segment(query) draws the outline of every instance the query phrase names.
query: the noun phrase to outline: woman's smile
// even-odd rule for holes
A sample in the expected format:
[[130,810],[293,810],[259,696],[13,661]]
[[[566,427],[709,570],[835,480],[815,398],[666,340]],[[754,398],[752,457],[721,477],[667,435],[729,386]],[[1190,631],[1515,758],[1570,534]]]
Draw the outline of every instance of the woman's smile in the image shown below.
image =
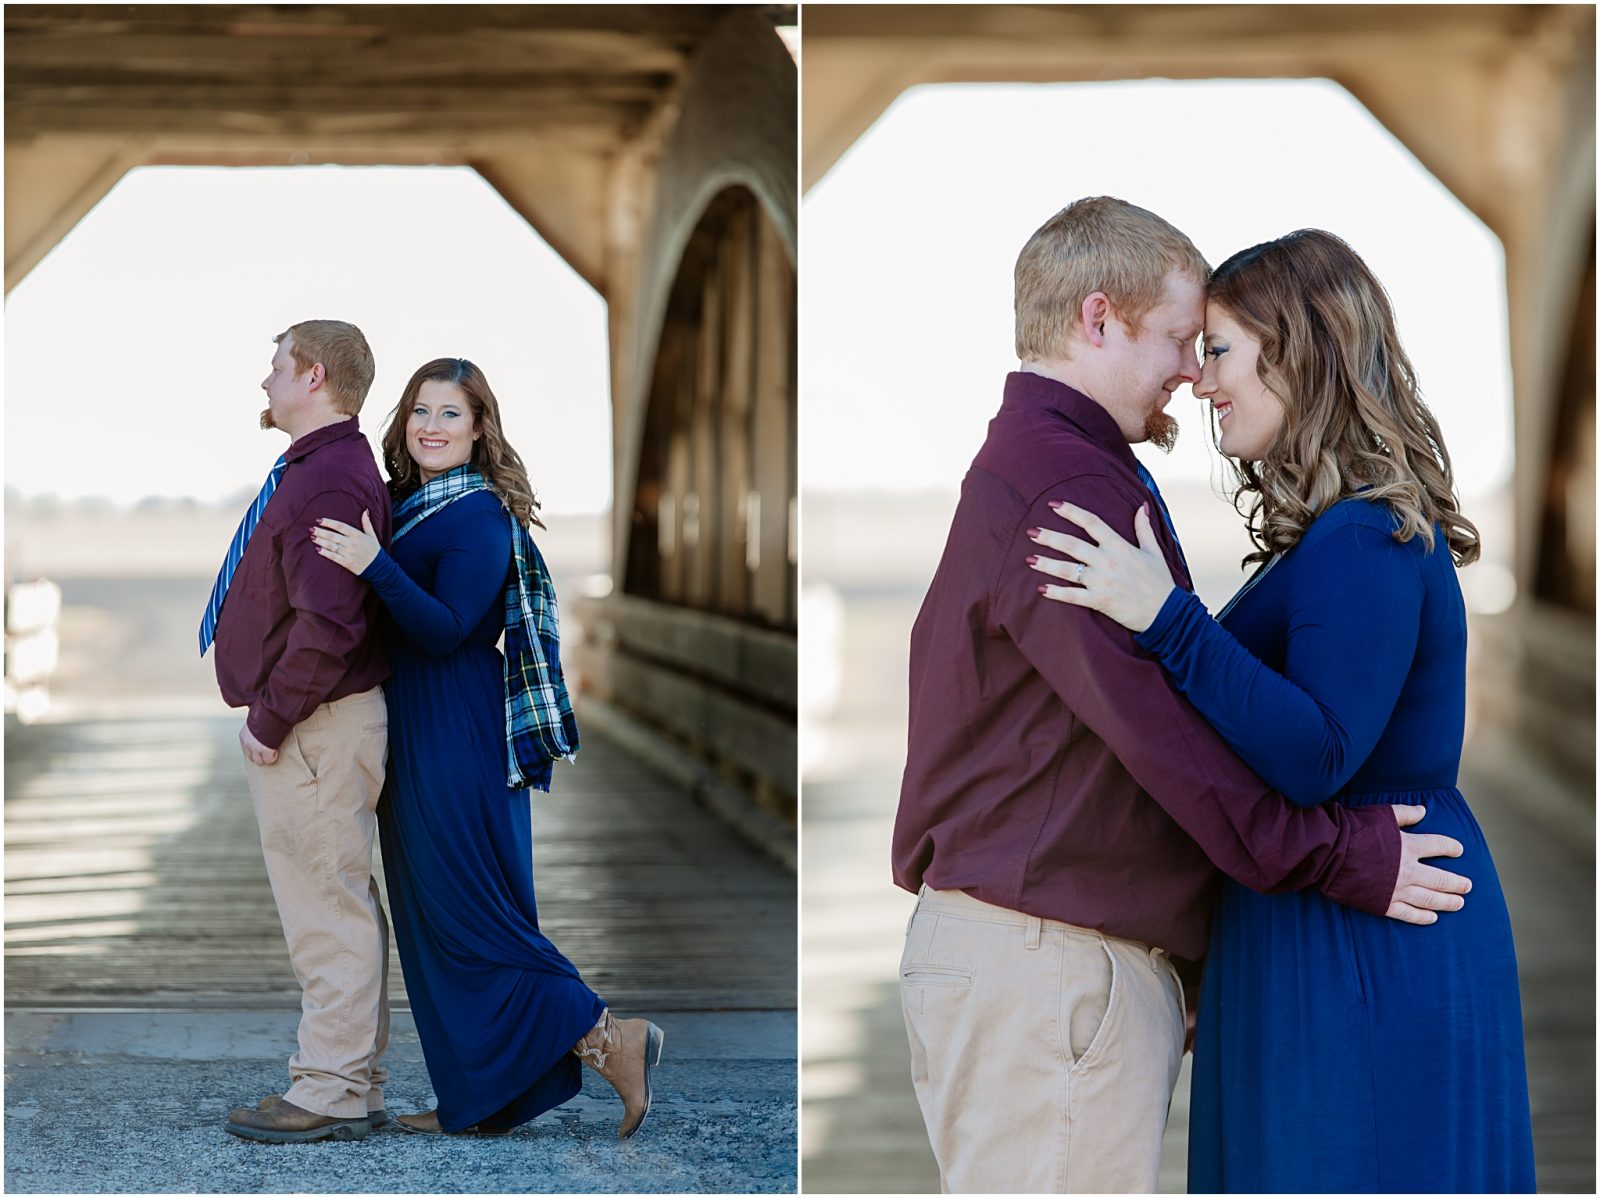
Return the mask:
[[439,474],[470,461],[474,443],[480,435],[469,398],[459,385],[431,379],[421,383],[406,425],[407,448],[419,468],[421,478],[425,482]]

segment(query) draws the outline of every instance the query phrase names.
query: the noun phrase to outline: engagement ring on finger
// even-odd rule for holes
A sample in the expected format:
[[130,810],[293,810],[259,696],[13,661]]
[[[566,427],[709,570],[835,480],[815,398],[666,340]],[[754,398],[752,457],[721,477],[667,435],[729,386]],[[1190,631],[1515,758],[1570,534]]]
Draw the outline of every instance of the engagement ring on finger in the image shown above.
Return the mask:
[[1079,563],[1076,566],[1076,572],[1073,579],[1074,583],[1081,584],[1082,578],[1086,568],[1085,564]]

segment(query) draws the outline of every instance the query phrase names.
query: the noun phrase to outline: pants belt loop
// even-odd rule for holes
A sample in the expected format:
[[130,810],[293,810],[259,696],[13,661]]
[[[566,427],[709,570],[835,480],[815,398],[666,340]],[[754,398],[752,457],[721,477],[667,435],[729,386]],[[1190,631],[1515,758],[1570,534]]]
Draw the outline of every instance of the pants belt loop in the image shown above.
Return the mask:
[[919,888],[916,899],[906,921],[905,936],[909,936],[912,924],[919,909],[922,901],[929,888],[925,882]]
[[1036,950],[1040,947],[1042,921],[1039,917],[1030,916],[1026,925],[1025,942],[1025,948],[1029,950]]

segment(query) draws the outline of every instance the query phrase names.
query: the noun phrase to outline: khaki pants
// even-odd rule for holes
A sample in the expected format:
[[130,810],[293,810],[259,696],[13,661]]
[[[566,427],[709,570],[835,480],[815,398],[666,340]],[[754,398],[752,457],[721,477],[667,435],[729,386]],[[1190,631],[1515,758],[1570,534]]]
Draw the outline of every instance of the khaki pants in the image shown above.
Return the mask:
[[387,713],[381,687],[321,705],[287,735],[272,766],[245,764],[268,874],[303,1000],[297,1050],[288,1063],[292,1084],[284,1099],[305,1109],[329,1116],[354,1118],[383,1107],[382,1086],[388,1076],[380,1061],[387,1047],[389,1024],[387,989],[388,927],[371,869],[377,805],[384,777],[387,746]]
[[1155,1192],[1161,1142],[1182,1056],[1184,1021],[1182,984],[1164,951],[984,903],[958,891],[940,892],[924,887],[910,921],[901,968],[901,994],[911,1048],[914,1085],[946,1192],[1032,1193]]

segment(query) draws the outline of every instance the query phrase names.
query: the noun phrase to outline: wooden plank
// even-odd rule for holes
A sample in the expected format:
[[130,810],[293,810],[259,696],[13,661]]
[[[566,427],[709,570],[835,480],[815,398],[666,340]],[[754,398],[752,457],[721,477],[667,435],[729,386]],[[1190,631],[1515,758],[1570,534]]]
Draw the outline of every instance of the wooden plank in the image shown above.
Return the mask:
[[760,530],[762,567],[755,573],[754,611],[776,626],[796,627],[797,549],[790,536],[790,507],[797,493],[796,365],[793,354],[795,331],[795,274],[776,229],[763,211],[758,222],[760,231],[756,275],[757,335],[752,430],[753,478],[762,498]]
[[190,104],[221,108],[348,111],[352,112],[465,108],[516,110],[570,97],[600,104],[653,101],[671,84],[672,76],[661,72],[616,73],[599,76],[559,72],[521,77],[439,77],[417,80],[384,80],[382,86],[352,81],[306,85],[253,78],[237,81],[215,78],[87,78],[77,71],[60,77],[33,69],[19,71],[8,66],[5,91],[8,104],[38,104],[87,109],[120,105],[157,112]]
[[760,628],[730,618],[629,595],[614,595],[604,600],[580,601],[575,609],[594,645],[615,645],[622,651],[644,657],[750,697],[771,708],[792,713],[797,704],[797,641],[793,633]]
[[496,74],[521,70],[539,73],[558,72],[594,80],[615,74],[625,78],[646,75],[675,77],[684,71],[692,47],[630,38],[561,38],[513,33],[472,33],[416,39],[380,36],[342,44],[299,38],[245,38],[226,35],[164,39],[139,36],[31,41],[8,33],[6,48],[7,76],[24,69],[36,77],[69,79],[78,74],[114,75],[129,79],[191,78],[259,82],[263,74],[293,80],[354,83],[396,83],[462,75],[462,63],[475,63]]
[[690,488],[691,454],[689,432],[693,401],[692,343],[685,338],[681,347],[685,369],[664,380],[665,393],[659,401],[666,404],[670,417],[665,423],[663,434],[667,449],[661,492],[668,502],[662,516],[670,528],[662,543],[666,548],[661,572],[659,597],[667,602],[682,603],[690,588],[689,555],[686,543],[684,499]]
[[685,506],[684,545],[688,581],[682,598],[686,605],[701,610],[719,610],[715,568],[721,522],[717,499],[717,436],[723,305],[725,301],[719,269],[712,263],[701,278],[687,280],[701,289],[698,315],[686,318],[685,331],[695,346],[693,369],[693,401],[688,423],[688,472],[682,501]]
[[751,704],[746,698],[713,689],[672,669],[620,654],[610,664],[612,693],[617,704],[638,713],[652,723],[666,728],[691,746],[732,763],[791,797],[795,793],[797,738],[793,715],[772,713]]
[[[253,814],[237,759],[237,721],[232,716],[213,720],[107,722],[6,729],[7,1005],[161,1006],[295,1008],[300,1002],[261,858]],[[535,872],[542,927],[608,1000],[628,1009],[785,1009],[795,1002],[794,878],[737,839],[689,798],[596,736],[588,734],[577,766],[560,766],[554,794],[535,796]],[[110,778],[129,794],[165,793],[187,819],[182,828],[157,822],[161,804],[131,810],[115,841],[99,825],[110,785],[84,798],[89,814],[79,819],[71,782]],[[161,763],[198,743],[206,750],[185,774]],[[404,1007],[406,990],[397,958],[391,957],[391,1001]]]
[[[718,367],[720,398],[718,504],[723,514],[717,554],[722,612],[742,618],[750,613],[750,560],[752,531],[748,520],[753,511],[759,521],[759,504],[752,510],[749,498],[752,486],[749,446],[753,341],[753,298],[751,292],[753,213],[748,202],[735,209],[727,219],[720,248],[724,296],[722,357]],[[755,529],[755,544],[759,546],[759,529]]]
[[899,4],[831,4],[806,5],[806,36],[821,39],[886,37],[915,41],[960,37],[975,43],[1002,39],[1008,42],[1056,43],[1090,56],[1103,52],[1106,45],[1132,38],[1180,51],[1186,44],[1191,55],[1204,43],[1267,40],[1304,46],[1310,53],[1361,50],[1388,57],[1397,37],[1414,37],[1437,48],[1474,53],[1495,51],[1503,39],[1525,31],[1534,17],[1526,5],[1394,4],[1317,5],[1221,5],[1153,4],[1068,5],[970,4],[930,5],[920,8],[913,26]]
[[[269,35],[286,31],[308,38],[391,31],[448,35],[465,27],[502,33],[521,30],[582,35],[612,33],[638,38],[701,36],[717,19],[719,5],[519,5],[445,4],[405,5],[134,5],[130,6],[29,4],[5,6],[6,35],[83,30],[124,35],[140,31],[227,30],[246,35]],[[763,5],[776,24],[794,23],[794,5]]]
[[649,110],[649,105],[630,101],[602,102],[569,95],[518,110],[459,108],[446,112],[400,110],[357,114],[288,112],[276,107],[256,110],[228,108],[213,111],[176,109],[156,114],[119,108],[84,109],[41,102],[27,108],[7,104],[6,138],[13,140],[50,133],[183,135],[208,134],[250,135],[268,138],[297,134],[302,137],[337,137],[368,132],[386,137],[419,136],[446,138],[459,145],[466,129],[474,137],[521,132],[542,134],[555,125],[577,126],[609,132],[618,137]]

